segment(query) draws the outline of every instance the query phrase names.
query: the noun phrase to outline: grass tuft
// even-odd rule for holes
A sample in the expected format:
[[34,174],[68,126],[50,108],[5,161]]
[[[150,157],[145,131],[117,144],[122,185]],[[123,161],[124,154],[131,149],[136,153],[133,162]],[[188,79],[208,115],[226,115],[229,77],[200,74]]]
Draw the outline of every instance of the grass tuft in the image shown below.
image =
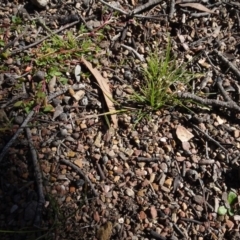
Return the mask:
[[137,90],[134,90],[133,94],[130,99],[144,108],[141,111],[141,115],[145,115],[151,112],[156,111],[164,107],[173,107],[177,105],[181,105],[183,103],[178,98],[176,92],[186,90],[189,84],[192,79],[197,77],[197,74],[192,73],[187,70],[187,63],[179,63],[176,59],[171,57],[171,48],[170,39],[169,39],[165,53],[160,57],[157,51],[150,54],[147,60],[147,66],[142,69],[143,82],[139,86]]

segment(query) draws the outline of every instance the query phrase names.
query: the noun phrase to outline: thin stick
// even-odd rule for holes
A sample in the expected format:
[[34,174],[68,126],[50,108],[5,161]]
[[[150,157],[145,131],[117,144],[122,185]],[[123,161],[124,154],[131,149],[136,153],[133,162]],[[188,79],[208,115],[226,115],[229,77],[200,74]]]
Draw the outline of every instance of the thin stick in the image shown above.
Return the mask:
[[191,123],[192,126],[197,130],[203,134],[206,138],[214,143],[225,152],[227,153],[228,152],[227,149],[226,149],[217,141],[211,137],[206,133],[200,129],[200,128],[195,125]]
[[0,162],[2,161],[8,150],[15,141],[19,135],[21,133],[22,133],[24,128],[28,123],[34,114],[35,112],[33,109],[28,115],[26,119],[24,121],[21,126],[14,135],[11,139],[5,146],[2,151],[0,155]]
[[31,132],[29,128],[26,128],[26,134],[28,139],[30,150],[31,152],[33,165],[34,169],[34,173],[36,181],[38,192],[38,204],[34,221],[34,226],[37,227],[41,227],[42,217],[43,207],[45,203],[45,198],[43,192],[43,183],[42,176],[39,164],[38,163],[37,154],[32,141],[32,137]]
[[105,178],[106,178],[104,173],[99,163],[97,161],[96,163],[97,167],[101,178],[101,180],[105,180]]
[[1,51],[0,49],[0,55],[3,53],[9,48],[14,45],[14,43],[18,41],[18,40],[24,36],[29,28],[29,26],[25,27],[25,28],[22,33],[23,34],[21,34],[12,41],[10,42],[5,46],[4,47]]
[[237,67],[233,65],[229,60],[228,62],[228,59],[224,57],[221,53],[216,50],[213,50],[214,53],[220,58],[222,62],[226,64],[235,75],[236,73],[236,77],[237,75],[239,82],[240,80],[240,72],[237,68]]
[[181,92],[177,94],[179,98],[186,99],[191,99],[195,101],[204,105],[210,106],[223,107],[227,108],[228,109],[234,110],[238,112],[240,112],[240,107],[234,102],[233,101],[229,102],[224,102],[219,100],[209,99],[204,99],[188,92]]
[[224,100],[229,102],[233,101],[229,96],[223,87],[222,84],[223,81],[221,77],[219,77],[218,75],[216,84],[217,86],[224,98]]
[[121,44],[121,46],[134,53],[138,59],[142,62],[145,62],[145,60],[143,56],[141,55],[134,49],[133,48],[123,44]]
[[121,9],[111,5],[111,4],[108,3],[102,0],[99,0],[99,1],[110,8],[112,8],[112,9],[117,11],[123,14],[128,15],[130,14]]
[[162,160],[161,159],[157,157],[150,158],[142,157],[137,157],[137,160],[140,162],[154,162]]
[[83,173],[81,169],[69,161],[64,159],[61,159],[59,160],[72,168],[81,175],[90,186],[95,196],[98,196],[98,194],[94,187],[94,186],[87,176],[85,176],[87,175]]
[[[0,155],[0,162],[2,161],[8,150],[12,145],[15,141],[19,135],[23,130],[31,119],[35,112],[33,109],[28,115],[27,117],[17,131],[11,139],[5,146],[2,151]],[[77,86],[68,87],[53,94],[48,97],[48,101],[52,100],[53,98],[57,97],[57,96],[62,94],[69,90],[71,88],[75,89],[73,90],[82,89],[82,87],[81,85],[77,85]]]
[[140,6],[134,9],[132,13],[134,15],[144,11],[145,10],[153,6],[158,4],[164,0],[151,0],[147,2],[147,3]]
[[41,43],[45,40],[51,37],[51,36],[56,34],[70,27],[75,25],[81,21],[79,20],[77,21],[76,21],[65,26],[53,32],[45,37],[44,37],[38,41],[35,42],[29,45],[19,49],[15,50],[10,53],[10,56],[14,55],[18,53],[28,49]]

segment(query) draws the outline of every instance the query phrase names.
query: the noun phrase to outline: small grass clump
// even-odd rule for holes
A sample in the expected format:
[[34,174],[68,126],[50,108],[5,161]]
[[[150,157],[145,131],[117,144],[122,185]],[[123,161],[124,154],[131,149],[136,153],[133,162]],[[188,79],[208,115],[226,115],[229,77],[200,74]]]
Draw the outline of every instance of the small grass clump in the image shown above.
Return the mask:
[[147,66],[142,69],[142,75],[144,80],[139,86],[138,90],[134,90],[132,100],[144,108],[140,112],[147,114],[158,110],[164,107],[172,107],[178,105],[182,105],[182,101],[179,100],[176,93],[180,90],[184,89],[188,86],[190,81],[198,75],[192,73],[187,70],[187,64],[181,63],[180,65],[177,60],[171,57],[171,48],[170,39],[169,39],[165,53],[161,56],[156,52],[150,54],[147,60]]

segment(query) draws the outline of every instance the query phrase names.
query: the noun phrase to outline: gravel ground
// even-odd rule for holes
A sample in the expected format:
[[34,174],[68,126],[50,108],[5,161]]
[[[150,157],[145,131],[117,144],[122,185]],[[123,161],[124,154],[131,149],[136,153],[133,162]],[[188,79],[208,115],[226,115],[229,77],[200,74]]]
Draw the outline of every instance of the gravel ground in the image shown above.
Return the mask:
[[[240,106],[239,35],[240,25],[239,14],[240,6],[239,2],[210,0],[192,2],[185,0],[148,1],[138,0],[125,1],[57,0],[12,1],[2,0],[0,6],[0,177],[0,239],[97,239],[101,240],[116,239],[159,239],[164,240],[191,239],[240,239],[239,229],[240,213],[239,199],[240,175],[239,159],[240,137]],[[169,106],[150,113],[139,121],[137,109],[148,110],[130,103],[129,96],[144,82],[141,72],[142,67],[146,66],[149,53],[156,51],[160,56],[166,50],[169,38],[171,42],[171,53],[178,62],[190,62],[188,68],[193,74],[202,73],[188,86],[183,86],[179,94],[180,99],[190,99],[185,106]],[[131,111],[120,111],[127,106]],[[120,114],[105,115],[114,111]]]

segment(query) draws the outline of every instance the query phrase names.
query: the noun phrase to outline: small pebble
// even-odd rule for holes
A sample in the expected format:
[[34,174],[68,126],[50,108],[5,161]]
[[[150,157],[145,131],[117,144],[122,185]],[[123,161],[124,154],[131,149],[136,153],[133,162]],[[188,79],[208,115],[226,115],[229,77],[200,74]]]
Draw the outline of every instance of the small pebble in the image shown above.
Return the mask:
[[33,80],[38,82],[42,81],[45,77],[46,73],[45,75],[45,72],[41,71],[37,71],[33,77]]
[[124,73],[124,78],[129,81],[133,80],[132,79],[132,73],[128,70],[127,69]]
[[134,197],[135,195],[134,191],[132,190],[133,189],[127,188],[125,192],[126,192],[126,194],[130,197]]
[[68,117],[67,118],[67,114],[65,113],[61,113],[59,117],[59,120],[62,121],[66,122]]
[[22,124],[22,123],[24,120],[23,116],[16,116],[14,119],[14,123],[19,124],[19,125]]

